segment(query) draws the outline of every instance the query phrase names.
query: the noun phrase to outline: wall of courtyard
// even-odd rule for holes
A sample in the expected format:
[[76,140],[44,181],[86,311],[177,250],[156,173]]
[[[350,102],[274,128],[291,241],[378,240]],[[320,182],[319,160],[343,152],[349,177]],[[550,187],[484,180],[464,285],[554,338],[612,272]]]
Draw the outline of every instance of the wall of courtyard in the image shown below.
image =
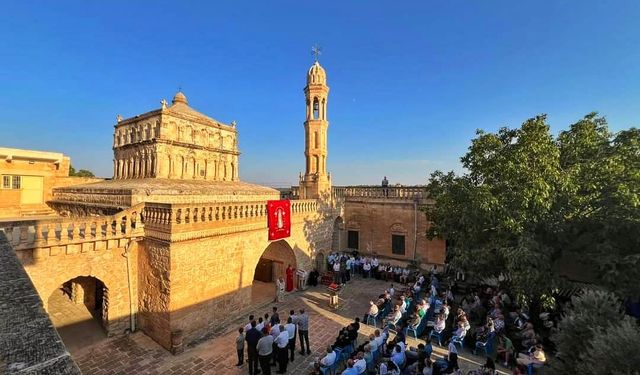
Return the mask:
[[[426,234],[430,224],[421,208],[421,204],[416,205],[412,200],[407,200],[383,198],[378,199],[372,198],[350,198],[345,201],[344,212],[344,224],[345,232],[341,238],[342,248],[347,248],[347,231],[358,231],[359,243],[358,250],[362,253],[369,253],[397,260],[414,260],[414,242],[415,244],[415,258],[420,258],[422,264],[429,264],[444,265],[446,242],[441,239],[427,240]],[[393,234],[405,236],[405,249],[404,254],[396,254],[392,252],[392,238]]]

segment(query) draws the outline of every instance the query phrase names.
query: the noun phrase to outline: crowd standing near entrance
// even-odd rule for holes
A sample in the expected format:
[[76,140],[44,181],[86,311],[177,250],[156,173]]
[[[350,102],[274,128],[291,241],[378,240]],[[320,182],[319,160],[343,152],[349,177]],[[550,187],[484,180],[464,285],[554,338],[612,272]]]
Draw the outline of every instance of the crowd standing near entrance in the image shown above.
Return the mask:
[[[332,253],[327,258],[328,273],[321,276],[315,269],[316,277],[308,283],[316,286],[318,278],[337,284],[346,284],[355,277],[371,278],[388,282],[388,287],[372,298],[363,309],[362,320],[358,317],[337,332],[335,341],[312,361],[310,374],[374,375],[378,374],[415,375],[462,374],[457,358],[463,346],[486,357],[486,363],[479,368],[468,373],[472,375],[496,375],[496,363],[515,373],[533,372],[547,363],[541,335],[526,312],[514,303],[506,290],[490,288],[466,292],[458,287],[460,272],[451,276],[440,274],[435,267],[427,272],[382,261],[375,256],[362,256],[356,253]],[[274,305],[270,319],[268,313],[257,321],[250,315],[248,324],[240,329],[237,339],[238,365],[242,367],[244,344],[246,340],[249,374],[271,374],[271,366],[276,366],[278,374],[286,373],[288,364],[295,361],[296,337],[299,341],[299,354],[303,356],[311,354],[309,343],[309,318],[304,309],[297,311],[291,310],[286,318],[282,318]],[[357,342],[361,323],[376,327],[375,331],[362,342]],[[293,290],[293,268],[288,266],[285,281],[280,279],[283,289]],[[408,336],[425,339],[416,347],[408,346],[406,340]],[[435,345],[446,349],[447,355],[438,357],[432,352]]]

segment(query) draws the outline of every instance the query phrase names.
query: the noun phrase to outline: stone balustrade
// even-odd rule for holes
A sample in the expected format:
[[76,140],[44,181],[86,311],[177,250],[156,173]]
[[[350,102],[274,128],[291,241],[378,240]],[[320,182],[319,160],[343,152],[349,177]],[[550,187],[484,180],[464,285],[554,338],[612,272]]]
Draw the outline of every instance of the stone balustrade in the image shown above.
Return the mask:
[[[235,202],[231,203],[224,203],[203,205],[185,204],[146,203],[144,209],[145,225],[149,228],[156,228],[164,226],[182,225],[203,222],[216,222],[220,223],[239,220],[249,221],[253,219],[266,219],[266,203],[246,202]],[[318,207],[317,201],[313,200],[296,200],[291,202],[291,209],[292,215],[304,214],[315,212]]]
[[[248,224],[266,227],[266,203],[246,202],[225,203],[204,205],[151,203],[147,202],[139,204],[111,216],[41,219],[43,220],[0,222],[0,229],[15,250],[22,250],[43,247],[58,246],[104,240],[112,240],[146,236],[164,239],[169,239],[165,234],[176,232],[186,232],[194,230],[239,226]],[[293,219],[318,211],[318,202],[314,200],[291,200],[291,211]]]
[[26,221],[16,221],[0,222],[0,229],[5,235],[9,243],[16,250],[32,249],[37,247],[56,246],[72,244],[76,244],[98,240],[112,240],[140,236],[144,234],[144,223],[141,214],[144,204],[140,204],[111,216],[72,218],[56,218]]
[[391,199],[404,199],[408,200],[421,199],[427,199],[427,194],[426,187],[422,186],[391,186],[387,187],[377,186],[347,186],[343,187],[333,187],[332,191],[332,195],[337,198],[343,198],[347,199],[352,198],[368,198]]

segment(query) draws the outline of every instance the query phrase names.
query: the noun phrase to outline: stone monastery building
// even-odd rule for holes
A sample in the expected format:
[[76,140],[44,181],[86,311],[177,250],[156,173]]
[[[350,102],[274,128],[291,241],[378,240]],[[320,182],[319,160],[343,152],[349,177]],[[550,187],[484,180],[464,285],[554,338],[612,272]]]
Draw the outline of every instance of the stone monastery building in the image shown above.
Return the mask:
[[402,263],[418,260],[423,266],[444,264],[444,240],[428,241],[425,236],[429,224],[421,209],[428,201],[423,187],[379,186],[334,187],[327,169],[328,95],[327,74],[317,61],[308,70],[305,90],[305,172],[289,194],[291,230],[289,237],[270,242],[267,234],[267,200],[280,200],[281,192],[271,188],[239,181],[237,129],[234,123],[225,124],[195,110],[182,92],[176,93],[170,105],[163,100],[160,108],[126,119],[119,117],[114,132],[114,179],[85,184],[55,188],[46,203],[58,216],[28,221],[0,222],[0,227],[34,285],[49,314],[53,314],[50,298],[62,293],[76,303],[86,305],[107,335],[119,335],[128,331],[141,330],[168,350],[179,351],[182,346],[200,339],[223,325],[225,319],[242,313],[251,305],[273,297],[269,283],[282,274],[289,263],[298,270],[324,269],[328,252],[351,249]]

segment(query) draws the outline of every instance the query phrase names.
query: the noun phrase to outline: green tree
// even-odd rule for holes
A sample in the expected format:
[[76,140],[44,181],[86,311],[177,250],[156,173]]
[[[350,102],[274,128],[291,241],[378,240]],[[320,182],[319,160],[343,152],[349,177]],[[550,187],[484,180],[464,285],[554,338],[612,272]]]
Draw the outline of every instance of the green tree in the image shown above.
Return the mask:
[[587,374],[632,374],[640,368],[640,357],[636,354],[640,344],[640,330],[635,322],[621,311],[619,301],[613,294],[601,291],[585,291],[581,294],[573,297],[571,302],[558,326],[557,331],[552,337],[557,349],[557,354],[550,359],[550,370],[552,374],[582,373]]
[[69,176],[80,177],[95,177],[94,173],[90,171],[85,169],[81,169],[77,171],[75,169],[73,166],[70,166],[69,171]]
[[463,176],[437,171],[430,178],[428,191],[435,203],[426,209],[432,224],[428,237],[442,236],[449,241],[449,262],[481,277],[507,274],[520,300],[531,301],[551,292],[554,288],[565,283],[567,278],[598,283],[626,297],[640,297],[640,236],[635,235],[640,229],[640,130],[633,128],[613,135],[608,129],[605,119],[593,112],[553,138],[544,115],[529,119],[516,129],[502,128],[496,133],[486,133],[479,130],[468,151],[460,160],[467,171]]

